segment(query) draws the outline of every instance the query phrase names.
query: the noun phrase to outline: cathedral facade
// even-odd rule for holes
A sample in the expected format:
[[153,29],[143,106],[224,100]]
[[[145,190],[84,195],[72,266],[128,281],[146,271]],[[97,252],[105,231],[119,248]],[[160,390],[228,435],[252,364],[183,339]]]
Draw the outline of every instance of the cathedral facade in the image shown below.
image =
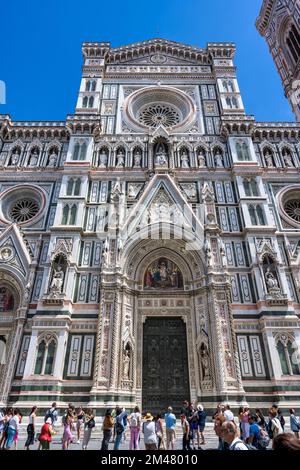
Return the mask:
[[260,122],[245,113],[234,64],[235,45],[228,43],[209,43],[205,49],[161,39],[154,39],[112,49],[109,43],[83,43],[84,65],[75,113],[62,122],[17,122],[8,115],[0,115],[0,402],[25,409],[34,404],[46,409],[53,400],[62,408],[69,402],[95,408],[99,414],[106,406],[118,403],[130,408],[137,404],[147,411],[163,410],[168,405],[179,407],[183,399],[200,402],[208,409],[213,409],[219,401],[228,401],[235,407],[244,404],[265,408],[277,401],[282,407],[299,406],[300,290],[300,124]]
[[256,25],[259,32],[266,40],[283,84],[285,95],[288,98],[297,121],[300,121],[300,4],[299,0],[264,0],[262,6]]

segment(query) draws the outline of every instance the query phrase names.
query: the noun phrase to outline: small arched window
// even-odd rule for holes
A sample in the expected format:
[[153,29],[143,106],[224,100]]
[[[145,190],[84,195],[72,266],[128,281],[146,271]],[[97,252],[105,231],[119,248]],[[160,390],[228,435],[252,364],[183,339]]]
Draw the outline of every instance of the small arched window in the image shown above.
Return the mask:
[[87,145],[84,141],[81,146],[80,153],[79,161],[80,160],[85,160],[86,156],[87,149]]
[[79,158],[80,148],[80,144],[77,142],[74,148],[73,160],[78,160]]
[[222,83],[223,87],[223,91],[224,89],[227,93],[229,91],[228,87],[228,83],[225,79]]
[[246,196],[249,197],[256,197],[259,195],[257,182],[256,181],[255,179],[244,179],[243,183]]
[[75,225],[76,221],[77,211],[77,206],[74,204],[71,208],[69,221],[68,225]]
[[88,92],[90,91],[91,82],[89,81],[87,81],[86,84],[85,91]]
[[249,206],[249,213],[251,221],[252,226],[253,225],[257,225],[257,221],[256,212],[254,206],[250,205]]
[[83,108],[87,108],[88,104],[88,97],[85,96],[83,99],[82,104]]
[[91,87],[91,91],[95,91],[96,89],[96,82],[95,79],[92,83]]
[[95,97],[91,96],[89,98],[89,103],[88,107],[91,108],[93,107],[94,103],[94,98]]
[[56,341],[52,335],[47,335],[39,342],[38,346],[35,366],[34,373],[36,375],[53,375],[54,363],[56,348],[57,344]]
[[236,97],[233,97],[232,100],[232,107],[238,109],[239,107],[238,101]]
[[280,340],[277,345],[277,348],[281,366],[283,376],[284,375],[289,375],[289,370],[286,352],[286,349],[284,345]]
[[81,195],[80,194],[81,184],[81,180],[82,179],[78,178],[75,183],[74,191],[74,195],[77,196]]
[[258,225],[265,225],[265,219],[264,212],[263,208],[259,205],[257,206],[256,207],[256,211],[257,215]]
[[62,219],[61,223],[62,225],[66,225],[68,224],[69,214],[69,206],[67,205],[65,205],[63,209]]
[[230,97],[226,97],[226,104],[228,108],[232,108],[232,104],[231,99]]
[[298,360],[299,354],[298,347],[295,341],[293,343],[291,339],[289,339],[283,332],[282,336],[278,340],[276,345],[281,365],[282,375],[300,375],[300,370]]
[[66,194],[69,196],[71,196],[73,193],[74,182],[73,178],[69,178],[67,186],[67,189]]

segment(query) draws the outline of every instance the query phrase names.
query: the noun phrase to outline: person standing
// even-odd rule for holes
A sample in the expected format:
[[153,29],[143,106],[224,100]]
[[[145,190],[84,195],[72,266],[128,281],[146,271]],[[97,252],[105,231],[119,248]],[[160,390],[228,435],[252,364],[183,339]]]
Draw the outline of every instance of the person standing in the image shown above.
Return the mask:
[[8,428],[10,419],[13,417],[13,408],[7,408],[5,412],[4,421],[3,430],[0,442],[0,449],[3,449],[5,446],[7,441],[8,433]]
[[139,448],[139,438],[141,422],[141,415],[140,410],[138,406],[134,407],[134,411],[128,418],[130,429],[130,444],[129,449],[132,450],[138,450]]
[[93,410],[89,409],[87,409],[85,414],[84,427],[84,433],[82,447],[83,450],[86,450],[91,437],[92,429],[96,426],[95,419],[93,414]]
[[63,423],[64,429],[62,441],[62,449],[64,450],[68,450],[70,444],[73,440],[74,437],[72,433],[72,429],[74,420],[73,414],[70,410],[64,418],[64,422]]
[[49,417],[43,425],[41,429],[40,435],[38,441],[39,439],[41,450],[50,450],[50,444],[52,440],[52,436],[54,432],[52,424],[52,419]]
[[183,435],[182,442],[182,450],[191,450],[190,443],[190,425],[184,413],[182,413],[181,416],[181,423]]
[[172,407],[168,407],[168,411],[165,415],[166,432],[167,448],[168,451],[171,443],[171,447],[173,451],[174,449],[174,445],[176,434],[175,436],[176,424],[176,417],[173,413],[173,411]]
[[77,436],[77,444],[80,444],[81,431],[84,427],[84,422],[85,414],[82,408],[83,407],[79,407],[76,412],[76,416],[77,420],[76,424]]
[[249,436],[246,442],[256,448],[261,450],[259,445],[260,433],[260,428],[258,424],[257,423],[257,418],[256,414],[253,414],[249,416],[249,426],[250,424],[249,432]]
[[156,433],[155,424],[153,420],[153,415],[152,417],[151,413],[147,413],[145,417],[145,420],[142,426],[142,430],[144,435],[144,439],[145,449],[148,450],[156,450],[157,448],[157,438]]
[[245,407],[241,417],[241,418],[242,438],[245,443],[249,436],[249,431],[250,427],[249,422],[249,408],[247,407]]
[[115,421],[112,415],[112,410],[107,408],[103,422],[102,428],[103,432],[103,438],[102,443],[101,450],[104,451],[108,450],[110,440],[112,436],[114,427],[114,423]]
[[284,433],[285,421],[285,420],[282,414],[280,409],[278,409],[277,412],[277,418],[278,418],[282,428],[282,429]]
[[14,442],[14,439],[17,434],[19,428],[20,418],[20,413],[19,409],[15,409],[13,413],[13,415],[10,419],[8,423],[7,435],[6,448],[8,450],[10,450]]
[[163,421],[162,418],[161,414],[157,414],[154,421],[155,421],[155,425],[157,440],[157,446],[158,450],[165,450],[164,439]]
[[[205,427],[207,414],[206,413],[202,405],[200,403],[197,407],[198,423],[198,433],[197,431],[198,437],[198,448],[199,450],[201,445],[205,445],[204,431]],[[200,438],[201,436],[201,440],[200,442]]]
[[51,419],[51,423],[54,428],[55,426],[58,418],[58,414],[56,402],[53,402],[51,408],[47,410],[44,420],[45,423],[49,417]]
[[[13,440],[14,444],[14,450],[18,450],[18,446],[19,432],[19,427],[18,425],[17,431],[15,435]],[[19,426],[22,423],[23,415],[20,411],[19,414]]]
[[290,426],[291,430],[294,434],[297,439],[299,439],[299,435],[300,425],[299,418],[297,418],[295,414],[295,410],[292,408],[289,410],[290,414]]
[[262,409],[256,408],[255,411],[255,413],[257,417],[257,424],[263,429],[265,429],[266,424],[264,415],[263,414],[261,410]]
[[270,439],[274,439],[275,437],[283,432],[280,422],[277,416],[277,409],[273,407],[272,406],[269,410],[269,421],[267,427],[267,431],[269,435]]
[[115,430],[115,436],[114,449],[112,450],[119,450],[125,428],[123,419],[126,414],[125,408],[116,407]]
[[31,445],[34,445],[35,429],[35,424],[36,416],[37,406],[33,406],[29,415],[29,423],[27,427],[27,439],[25,443],[25,449],[28,450]]
[[230,421],[225,421],[222,425],[222,435],[224,440],[229,446],[229,450],[249,450],[245,444],[238,436],[238,431],[236,426],[234,422]]

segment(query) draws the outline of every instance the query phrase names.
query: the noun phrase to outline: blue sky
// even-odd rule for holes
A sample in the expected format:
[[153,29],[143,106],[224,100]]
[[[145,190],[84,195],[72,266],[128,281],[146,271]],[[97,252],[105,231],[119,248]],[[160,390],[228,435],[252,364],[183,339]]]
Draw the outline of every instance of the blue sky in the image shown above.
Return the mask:
[[64,120],[67,114],[73,114],[80,82],[82,61],[81,46],[82,41],[110,41],[113,48],[118,46],[155,37],[160,37],[205,48],[207,42],[227,41],[237,43],[236,63],[238,70],[238,78],[247,114],[253,114],[258,121],[290,121],[295,120],[284,94],[280,79],[264,39],[260,36],[255,27],[255,20],[259,12],[262,0],[186,0],[118,1],[87,0],[83,2],[76,0],[52,0],[48,2],[34,0],[3,2],[0,36],[1,42],[0,79],[5,81],[7,90],[6,105],[0,105],[0,114],[9,113],[14,120]]

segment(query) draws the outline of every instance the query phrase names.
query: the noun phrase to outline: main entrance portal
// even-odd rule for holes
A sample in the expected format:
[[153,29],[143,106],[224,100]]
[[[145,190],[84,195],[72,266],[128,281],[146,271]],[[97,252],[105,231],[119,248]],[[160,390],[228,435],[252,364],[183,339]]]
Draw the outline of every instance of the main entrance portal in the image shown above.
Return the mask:
[[143,411],[155,413],[165,411],[168,406],[172,406],[178,413],[184,399],[189,400],[190,396],[188,367],[186,328],[185,324],[181,318],[161,317],[157,318],[147,318],[144,324],[143,337],[143,370],[142,403]]

